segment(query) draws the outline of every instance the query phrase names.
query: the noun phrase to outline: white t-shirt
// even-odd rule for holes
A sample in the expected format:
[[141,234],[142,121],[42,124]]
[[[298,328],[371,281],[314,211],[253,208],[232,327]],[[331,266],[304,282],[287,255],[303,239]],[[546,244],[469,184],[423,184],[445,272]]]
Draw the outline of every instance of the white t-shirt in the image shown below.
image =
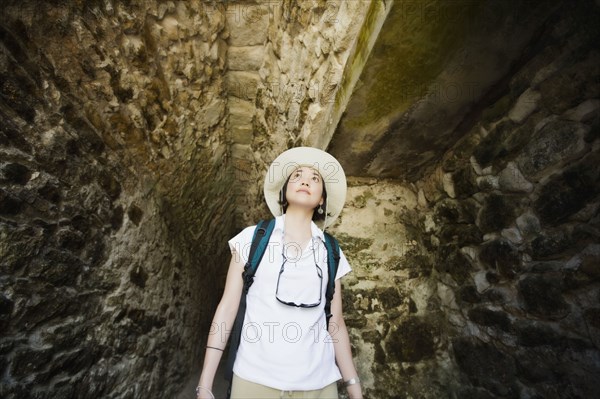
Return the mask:
[[[287,243],[285,250],[286,262],[279,283],[278,298],[286,302],[309,304],[320,302],[317,307],[303,308],[286,305],[276,299],[277,283],[283,261],[283,231],[285,215],[276,218],[276,223],[268,245],[247,295],[247,306],[241,340],[233,370],[236,375],[246,380],[280,390],[313,390],[320,389],[340,379],[341,375],[335,361],[334,347],[335,333],[331,336],[327,330],[324,310],[328,277],[327,254],[322,231],[312,222],[312,239],[302,251],[299,245]],[[256,226],[252,226],[245,229],[228,242],[233,256],[241,256],[245,264],[248,258],[252,239]],[[352,270],[341,250],[336,280]],[[314,259],[322,271],[321,285]]]

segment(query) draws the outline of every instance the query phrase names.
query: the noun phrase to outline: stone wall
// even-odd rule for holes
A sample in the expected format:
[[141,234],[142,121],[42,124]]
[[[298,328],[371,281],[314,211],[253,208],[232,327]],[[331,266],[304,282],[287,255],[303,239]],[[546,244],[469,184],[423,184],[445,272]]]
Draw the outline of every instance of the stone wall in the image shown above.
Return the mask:
[[225,126],[226,106],[223,73],[225,66],[224,15],[200,2],[142,1],[120,2],[106,1],[74,2],[5,1],[2,5],[0,28],[0,394],[2,398],[92,398],[173,398],[199,361],[213,311],[221,291],[226,267],[226,238],[232,234],[233,200]]
[[[374,36],[392,1],[97,1],[73,2],[4,1],[0,16],[0,392],[1,398],[174,397],[197,369],[212,314],[221,293],[228,256],[225,243],[235,230],[268,215],[262,196],[263,175],[269,162],[282,150],[299,144],[324,146],[355,82]],[[550,398],[598,396],[600,287],[598,280],[600,90],[597,1],[549,1],[540,30],[535,28],[521,56],[478,102],[469,105],[451,137],[462,137],[458,143],[443,141],[448,150],[431,175],[413,182],[349,176],[348,205],[332,231],[338,237],[355,271],[345,279],[344,305],[359,370],[368,398]]]
[[326,131],[331,130],[331,113],[344,73],[345,68],[356,45],[371,3],[381,4],[370,0],[344,1],[280,1],[259,0],[248,2],[230,2],[225,9],[228,35],[228,71],[226,77],[228,90],[233,163],[238,190],[239,228],[256,222],[258,217],[269,217],[262,195],[264,175],[271,161],[285,149],[300,145],[327,146],[328,140],[320,141]]
[[462,139],[447,152],[432,175],[413,183],[373,179],[351,179],[348,204],[334,230],[355,271],[345,282],[344,302],[359,369],[369,398],[539,398],[598,397],[600,393],[596,380],[600,372],[599,275],[600,243],[600,54],[595,45],[600,37],[595,19],[598,15],[597,9],[582,2],[579,7],[563,4],[532,43],[518,64],[473,112],[471,123]]

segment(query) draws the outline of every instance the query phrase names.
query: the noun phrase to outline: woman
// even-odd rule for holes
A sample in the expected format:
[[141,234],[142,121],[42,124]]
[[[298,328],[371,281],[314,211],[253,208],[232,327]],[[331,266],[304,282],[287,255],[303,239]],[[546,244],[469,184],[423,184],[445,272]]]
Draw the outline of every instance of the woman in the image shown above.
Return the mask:
[[[283,152],[271,165],[265,179],[264,192],[266,203],[277,220],[267,248],[246,298],[247,304],[241,340],[233,370],[232,399],[303,398],[338,399],[337,381],[342,378],[351,399],[362,399],[361,386],[353,363],[348,333],[342,315],[341,285],[340,278],[351,270],[342,250],[335,280],[335,292],[331,305],[331,320],[327,323],[324,308],[328,275],[327,260],[323,231],[316,225],[315,221],[325,228],[333,223],[343,209],[346,193],[346,178],[339,162],[326,152],[310,147],[298,147]],[[214,377],[227,340],[222,332],[230,332],[237,312],[243,285],[242,274],[256,225],[245,229],[229,241],[232,254],[224,292],[213,319],[214,332],[208,339],[203,367],[197,391],[197,398],[210,398]]]

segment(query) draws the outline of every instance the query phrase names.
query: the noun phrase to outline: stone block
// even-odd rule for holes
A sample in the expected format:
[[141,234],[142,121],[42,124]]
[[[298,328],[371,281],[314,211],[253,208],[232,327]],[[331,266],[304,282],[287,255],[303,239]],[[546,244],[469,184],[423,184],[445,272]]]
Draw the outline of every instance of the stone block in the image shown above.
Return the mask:
[[515,203],[507,198],[496,194],[492,194],[486,198],[484,205],[479,214],[478,225],[482,232],[489,233],[497,231],[507,227],[511,224],[515,216]]
[[265,54],[265,46],[259,46],[230,47],[227,53],[228,71],[258,71],[263,62]]
[[23,203],[21,199],[2,189],[0,189],[0,214],[7,215],[13,215],[19,213],[23,207]]
[[557,319],[565,317],[570,311],[569,306],[565,301],[562,295],[563,287],[563,279],[560,273],[546,273],[542,275],[535,275],[529,276],[519,282],[518,287],[520,296],[522,299],[525,310],[534,315],[548,319]]
[[460,201],[451,199],[444,199],[444,200],[437,202],[434,207],[433,221],[437,224],[454,223],[474,223],[477,212],[476,206],[477,206],[475,202],[471,200]]
[[536,260],[540,260],[560,258],[564,254],[571,249],[574,244],[573,240],[568,231],[557,230],[555,231],[548,231],[536,237],[530,244],[532,257]]
[[244,4],[234,3],[227,7],[226,16],[227,27],[230,33],[229,40],[230,46],[244,46],[263,45],[267,40],[269,25],[269,4]]
[[566,112],[565,115],[568,119],[578,122],[585,122],[592,118],[598,114],[600,110],[600,100],[596,99],[592,99],[586,101],[582,103],[576,107]]
[[494,396],[507,397],[517,397],[515,385],[517,369],[513,358],[497,348],[493,343],[487,343],[475,338],[462,337],[454,340],[452,343],[452,347],[456,361],[460,369],[470,378],[477,381],[479,385],[494,393]]
[[510,228],[508,229],[503,229],[501,233],[502,237],[506,238],[507,239],[511,242],[515,244],[520,244],[523,242],[523,238],[520,232],[517,228]]
[[560,223],[583,208],[589,202],[600,192],[600,154],[595,153],[585,157],[583,161],[565,170],[561,174],[554,177],[543,186],[539,193],[538,199],[535,201],[534,206],[542,222],[552,224]]
[[252,126],[248,125],[233,125],[230,130],[231,132],[231,137],[234,143],[239,144],[251,144],[253,137],[253,130]]
[[460,247],[472,244],[478,244],[482,242],[482,235],[480,230],[475,225],[469,224],[449,224],[447,225],[442,225],[438,234],[438,238],[444,242],[450,243],[455,243]]
[[477,177],[475,173],[470,166],[468,167],[461,167],[452,173],[452,190],[454,197],[449,194],[450,197],[455,198],[468,198],[472,196],[477,190]]
[[534,134],[533,138],[516,160],[516,162],[523,174],[528,177],[539,177],[544,170],[560,162],[566,162],[579,156],[585,149],[584,137],[589,128],[579,123],[551,118],[540,122],[539,127]]
[[42,371],[50,362],[53,356],[53,352],[52,348],[39,349],[41,350],[26,348],[22,348],[17,350],[14,356],[12,368],[12,373],[14,377],[19,378],[30,376],[34,373]]
[[31,178],[32,174],[28,167],[24,165],[17,163],[9,163],[0,165],[0,183],[7,183],[11,184],[25,185]]
[[210,102],[203,110],[202,109],[200,126],[203,128],[209,128],[214,126],[219,123],[223,115],[225,106],[225,102],[220,99],[216,99]]
[[479,271],[474,275],[473,280],[475,284],[476,290],[478,293],[482,293],[487,291],[488,290],[490,286],[490,282],[488,281],[487,276],[488,272],[486,271]]
[[256,72],[232,71],[227,73],[225,80],[226,80],[226,87],[229,94],[231,96],[248,101],[254,101],[256,98],[257,91],[260,80],[259,74]]
[[246,126],[252,124],[252,120],[256,111],[255,107],[252,103],[245,101],[233,99],[229,101],[229,127],[238,126]]
[[554,114],[560,115],[584,101],[590,98],[598,98],[600,87],[597,83],[593,83],[588,77],[597,76],[598,65],[600,61],[600,55],[596,52],[590,52],[590,55],[563,68],[560,72],[555,74],[540,84],[539,89],[542,95],[540,102],[542,106]]
[[491,191],[497,189],[499,189],[499,179],[497,176],[487,175],[486,176],[478,177],[476,180],[478,188],[483,191]]
[[533,190],[533,184],[526,180],[518,168],[513,162],[509,162],[506,168],[501,172],[498,177],[499,188],[503,191],[510,192],[523,192],[528,193]]
[[517,101],[513,107],[509,112],[508,116],[513,122],[518,123],[522,122],[538,108],[539,102],[541,96],[539,92],[529,89],[528,88],[517,100]]
[[491,242],[483,246],[479,255],[480,260],[489,268],[496,271],[505,278],[513,278],[520,270],[520,260],[517,248],[508,241],[509,240],[499,239]]
[[457,297],[461,302],[466,303],[473,304],[481,302],[481,298],[478,292],[476,287],[472,285],[468,285],[462,287],[458,290]]
[[488,174],[486,168],[497,158],[502,156],[505,150],[503,144],[506,139],[513,131],[516,125],[515,123],[508,119],[506,119],[498,123],[482,140],[475,150],[473,155],[475,159],[483,169],[483,174]]
[[436,260],[433,267],[440,273],[446,273],[452,277],[457,284],[462,285],[470,279],[470,273],[472,268],[470,260],[462,253],[457,245],[453,244],[440,246],[436,255]]
[[517,337],[520,344],[526,347],[549,346],[555,346],[557,347],[565,343],[564,338],[559,335],[556,331],[547,326],[525,322],[519,322],[515,327]]
[[531,212],[528,212],[521,215],[516,219],[516,223],[522,235],[526,236],[530,236],[538,234],[541,230],[541,226],[538,218]]
[[231,155],[233,159],[249,161],[253,162],[254,158],[252,150],[250,146],[248,145],[239,144],[235,144],[233,145],[232,146]]
[[506,313],[499,311],[490,310],[483,307],[477,307],[469,310],[468,315],[469,319],[477,324],[489,327],[494,327],[498,328],[503,331],[509,331],[511,326],[511,322]]

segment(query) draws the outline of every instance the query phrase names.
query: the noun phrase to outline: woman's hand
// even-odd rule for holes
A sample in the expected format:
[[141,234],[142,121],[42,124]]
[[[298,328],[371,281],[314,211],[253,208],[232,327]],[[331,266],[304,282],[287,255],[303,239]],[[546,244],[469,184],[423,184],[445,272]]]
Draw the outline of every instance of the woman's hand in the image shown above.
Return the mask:
[[350,385],[346,388],[350,399],[363,399],[361,385],[360,383],[355,383],[357,384]]
[[215,398],[211,390],[211,389],[204,387],[199,385],[196,389],[196,399],[215,399]]

